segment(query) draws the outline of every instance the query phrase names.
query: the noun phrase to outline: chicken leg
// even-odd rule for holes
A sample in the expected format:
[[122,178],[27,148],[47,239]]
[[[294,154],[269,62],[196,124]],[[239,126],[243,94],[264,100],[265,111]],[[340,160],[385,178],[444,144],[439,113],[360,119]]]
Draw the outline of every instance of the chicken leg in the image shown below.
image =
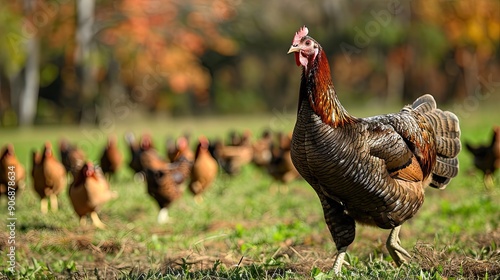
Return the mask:
[[51,209],[53,212],[57,212],[58,210],[58,204],[57,195],[53,194],[52,194],[49,196]]
[[404,263],[408,263],[406,258],[411,258],[411,256],[400,244],[399,234],[401,227],[401,225],[392,229],[387,240],[386,245],[387,248],[391,256],[397,265],[400,266]]
[[318,193],[322,204],[326,223],[327,224],[338,251],[337,255],[332,268],[335,274],[339,274],[342,266],[345,262],[344,260],[347,248],[354,240],[355,236],[355,222],[353,218],[345,214],[343,206],[334,200]]
[[42,198],[40,202],[41,204],[41,213],[43,214],[47,214],[48,210],[48,200],[45,196],[44,198]]
[[157,221],[160,224],[165,224],[169,221],[169,217],[168,210],[165,206],[165,208],[161,208],[158,214]]
[[106,225],[102,222],[98,216],[98,214],[94,211],[93,210],[90,214],[91,219],[93,223],[97,228],[101,229],[105,229],[106,227]]

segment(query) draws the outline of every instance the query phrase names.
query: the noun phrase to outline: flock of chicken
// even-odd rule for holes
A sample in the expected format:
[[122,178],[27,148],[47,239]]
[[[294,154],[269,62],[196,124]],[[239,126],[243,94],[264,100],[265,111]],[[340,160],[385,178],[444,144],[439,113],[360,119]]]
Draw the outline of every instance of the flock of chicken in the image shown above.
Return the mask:
[[[130,168],[145,179],[148,192],[157,202],[160,208],[158,223],[168,222],[168,206],[183,194],[182,183],[189,180],[188,187],[198,201],[216,177],[219,167],[230,175],[238,173],[242,166],[251,162],[266,168],[273,177],[285,182],[301,177],[315,190],[323,207],[324,217],[338,251],[333,266],[335,274],[340,273],[348,246],[354,241],[356,222],[391,230],[386,246],[397,266],[406,263],[411,256],[401,245],[399,235],[402,224],[413,217],[423,204],[425,187],[444,189],[459,172],[458,155],[462,147],[460,139],[461,132],[458,118],[454,113],[439,109],[433,96],[429,94],[423,95],[397,113],[361,118],[351,115],[341,104],[332,81],[327,55],[320,44],[308,34],[308,28],[304,25],[295,33],[288,53],[294,55],[296,63],[302,70],[297,116],[293,134],[281,134],[275,142],[270,132],[265,132],[260,139],[252,144],[250,132],[231,133],[230,143],[215,141],[211,142],[200,136],[195,154],[190,150],[189,136],[182,136],[175,140],[168,140],[166,157],[161,156],[155,148],[150,135],[144,133],[138,142],[132,133],[124,135],[131,152]],[[97,227],[105,227],[95,212],[99,206],[117,195],[110,190],[106,177],[111,177],[122,161],[115,139],[111,138],[102,155],[99,167],[93,165],[82,152],[65,141],[60,142],[62,164],[54,157],[50,143],[46,143],[42,153],[34,152],[32,166],[33,186],[42,199],[41,210],[47,213],[49,200],[52,208],[57,210],[57,196],[66,186],[68,172],[72,178],[69,190],[71,201],[82,223],[90,216]],[[474,165],[485,173],[485,185],[491,185],[492,175],[500,166],[500,128],[494,128],[494,136],[490,143],[482,146],[465,145],[474,156]],[[12,145],[6,145],[0,161],[0,185],[13,185],[8,171],[15,167],[17,174],[16,180],[22,180],[22,168],[15,158]]]
[[[151,136],[145,132],[137,141],[133,133],[127,133],[124,137],[130,151],[130,159],[128,166],[135,174],[134,178],[146,182],[148,194],[157,201],[160,210],[158,217],[158,223],[165,223],[169,220],[168,207],[184,194],[184,181],[198,204],[203,200],[201,194],[215,181],[220,169],[231,176],[237,174],[244,165],[252,163],[268,171],[271,176],[285,183],[300,177],[290,159],[290,134],[278,133],[274,137],[270,130],[265,130],[259,139],[252,141],[250,132],[246,131],[242,133],[230,132],[228,144],[221,140],[210,141],[205,137],[200,135],[195,151],[191,150],[190,137],[186,134],[176,139],[170,138],[166,140],[166,153],[163,157],[155,147]],[[58,208],[58,195],[62,194],[69,182],[69,197],[75,211],[79,217],[81,226],[85,224],[89,215],[95,227],[104,228],[105,224],[100,220],[96,212],[106,202],[117,197],[117,193],[111,190],[109,181],[123,164],[124,156],[118,147],[116,137],[111,136],[104,147],[98,164],[94,164],[80,148],[64,139],[60,140],[59,147],[60,160],[55,156],[50,142],[45,143],[41,152],[33,151],[31,175],[33,188],[41,199],[41,213],[47,213],[49,209],[56,212]],[[14,189],[24,185],[26,177],[24,166],[15,157],[13,144],[8,144],[3,148],[0,160],[0,195],[8,192],[10,186]],[[14,173],[8,173],[15,170],[15,176],[8,176]]]

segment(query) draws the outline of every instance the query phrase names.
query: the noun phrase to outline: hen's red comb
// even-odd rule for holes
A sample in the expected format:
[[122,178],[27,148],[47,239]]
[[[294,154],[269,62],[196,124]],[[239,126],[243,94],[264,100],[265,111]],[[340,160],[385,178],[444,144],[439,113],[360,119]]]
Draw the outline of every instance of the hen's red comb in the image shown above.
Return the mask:
[[292,42],[292,45],[297,45],[299,44],[301,39],[308,34],[308,29],[305,25],[299,29],[295,34],[294,38]]

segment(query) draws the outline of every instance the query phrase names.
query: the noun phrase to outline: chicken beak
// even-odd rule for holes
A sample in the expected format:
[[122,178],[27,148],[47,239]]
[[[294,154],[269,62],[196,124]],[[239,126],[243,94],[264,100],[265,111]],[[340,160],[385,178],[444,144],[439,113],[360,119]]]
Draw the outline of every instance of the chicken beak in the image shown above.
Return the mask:
[[300,50],[301,49],[297,46],[292,45],[288,51],[287,54],[289,54],[293,52],[299,52]]

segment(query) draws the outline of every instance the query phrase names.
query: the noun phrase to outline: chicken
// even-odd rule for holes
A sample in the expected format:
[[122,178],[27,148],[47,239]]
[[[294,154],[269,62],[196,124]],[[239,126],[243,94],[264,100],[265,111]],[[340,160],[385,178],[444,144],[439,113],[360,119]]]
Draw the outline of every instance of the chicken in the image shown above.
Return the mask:
[[[173,202],[181,197],[185,189],[180,185],[190,176],[191,162],[184,157],[180,157],[177,162],[171,163],[164,162],[163,166],[145,165],[145,170],[148,194],[156,200],[160,208],[157,220],[160,225],[169,221],[168,208],[171,204]],[[160,162],[154,161],[157,165]]]
[[108,183],[104,176],[102,169],[94,166],[92,162],[86,162],[76,175],[69,189],[69,196],[74,209],[80,219],[80,225],[86,225],[86,219],[89,214],[93,223],[97,228],[105,229],[105,224],[100,220],[96,211],[105,203],[112,199],[116,198],[117,194],[115,192],[111,191]]
[[424,188],[428,185],[442,190],[458,172],[458,154],[461,149],[459,120],[453,113],[437,109],[434,98],[430,95],[424,95],[397,113],[364,118],[358,118],[349,114],[340,103],[331,79],[330,69],[326,54],[320,44],[308,34],[308,29],[304,26],[295,35],[288,53],[294,53],[296,63],[302,70],[297,116],[292,138],[291,155],[292,161],[298,171],[317,193],[324,211],[324,218],[338,250],[333,266],[334,273],[338,274],[344,261],[347,248],[355,238],[355,222],[391,230],[386,245],[391,256],[397,265],[405,263],[410,254],[400,246],[399,233],[403,223],[414,216],[422,205],[424,200]]
[[58,204],[57,195],[64,191],[67,183],[66,170],[62,163],[61,163],[53,156],[52,146],[50,142],[45,142],[43,153],[41,155],[33,151],[33,167],[32,171],[33,181],[33,185],[35,190],[41,198],[41,212],[44,214],[48,212],[48,203],[47,196],[50,200],[50,206],[53,211],[58,211]]
[[202,201],[201,193],[205,191],[213,182],[216,179],[218,171],[218,163],[212,156],[208,150],[209,146],[209,142],[207,138],[203,137],[199,137],[199,143],[196,150],[195,159],[192,167],[191,174],[191,178],[190,182],[188,186],[189,190],[194,194],[195,201],[199,203]]
[[293,164],[291,158],[291,134],[278,133],[278,143],[277,147],[273,149],[272,154],[272,158],[268,166],[268,171],[271,176],[276,180],[286,183],[290,182],[300,177],[299,173]]
[[178,160],[181,156],[186,158],[189,161],[193,162],[195,157],[189,146],[189,141],[187,137],[185,136],[181,136],[176,140],[175,149],[171,150],[171,148],[168,149],[168,154],[170,162],[174,162]]
[[14,152],[14,146],[11,144],[7,144],[2,150],[0,158],[0,198],[2,194],[3,195],[8,194],[12,191],[16,192],[24,186],[25,180],[25,170],[22,164],[18,160]]
[[76,146],[71,144],[65,139],[61,139],[59,145],[60,156],[62,164],[65,168],[66,172],[71,173],[73,178],[79,171],[83,165],[86,159],[86,156],[84,152]]
[[[250,136],[251,136],[249,131],[245,131],[241,138],[236,137],[231,133],[231,141],[229,145],[224,145],[221,141],[217,141],[214,147],[210,148],[214,157],[225,172],[230,175],[235,175],[239,173],[241,169],[241,167],[249,163],[253,160],[253,148],[251,142]],[[237,138],[240,140],[234,140]]]
[[256,165],[260,167],[267,167],[271,161],[272,157],[272,153],[271,149],[273,140],[272,133],[271,131],[267,129],[263,131],[261,138],[256,141],[252,144],[253,150],[253,157],[252,162]]
[[178,151],[175,138],[173,137],[168,137],[166,140],[165,144],[166,148],[166,153],[167,159],[172,163],[177,155]]
[[117,140],[115,136],[110,136],[100,159],[100,165],[103,173],[109,178],[115,174],[118,170],[121,165],[123,158],[117,144]]
[[483,180],[485,185],[487,189],[491,189],[494,184],[493,180],[493,176],[496,170],[500,168],[500,126],[493,127],[493,134],[490,143],[482,145],[477,145],[475,146],[468,143],[465,144],[467,150],[473,155],[474,159],[473,163],[476,168],[482,171],[484,175]]
[[136,173],[142,172],[144,169],[141,163],[141,155],[146,151],[150,150],[154,150],[154,148],[150,134],[143,134],[139,143],[136,142],[134,134],[129,132],[129,133],[125,134],[125,140],[129,146],[131,154],[130,162],[129,163],[129,167]]

